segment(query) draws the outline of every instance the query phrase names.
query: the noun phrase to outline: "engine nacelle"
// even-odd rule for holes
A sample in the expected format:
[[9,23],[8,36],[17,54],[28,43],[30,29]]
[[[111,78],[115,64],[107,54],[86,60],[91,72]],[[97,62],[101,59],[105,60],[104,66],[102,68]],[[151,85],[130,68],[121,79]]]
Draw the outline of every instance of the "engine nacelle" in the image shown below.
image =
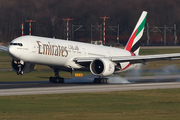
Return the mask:
[[[23,72],[24,73],[28,73],[32,71],[33,71],[35,64],[25,63],[25,61],[22,65],[21,63],[21,69]],[[16,71],[20,70],[19,69],[18,65],[18,61],[13,59],[12,58],[11,64],[12,68]]]
[[113,74],[115,69],[114,63],[108,60],[108,59],[103,58],[100,58],[93,60],[90,65],[90,69],[91,73],[92,73],[97,76],[108,76]]

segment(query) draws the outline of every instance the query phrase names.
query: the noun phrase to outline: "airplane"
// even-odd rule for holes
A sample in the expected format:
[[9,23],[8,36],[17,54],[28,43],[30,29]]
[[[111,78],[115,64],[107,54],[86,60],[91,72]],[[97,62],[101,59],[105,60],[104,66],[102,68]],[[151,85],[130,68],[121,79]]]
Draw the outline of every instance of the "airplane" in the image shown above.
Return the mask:
[[140,39],[143,35],[144,27],[147,15],[147,11],[143,11],[129,39],[127,44],[124,49],[117,48],[100,45],[78,42],[52,38],[33,36],[28,35],[19,37],[11,41],[8,47],[0,46],[0,50],[10,53],[9,54],[12,58],[11,67],[16,71],[18,75],[22,75],[29,72],[33,71],[36,64],[44,65],[48,66],[54,70],[55,76],[49,78],[49,81],[55,83],[64,83],[64,78],[59,76],[59,71],[67,71],[72,73],[72,71],[89,71],[98,78],[94,78],[94,83],[109,83],[108,76],[133,69],[140,64],[145,64],[150,61],[167,60],[171,61],[174,58],[180,57],[180,53],[167,54],[151,55],[139,55],[140,45]]

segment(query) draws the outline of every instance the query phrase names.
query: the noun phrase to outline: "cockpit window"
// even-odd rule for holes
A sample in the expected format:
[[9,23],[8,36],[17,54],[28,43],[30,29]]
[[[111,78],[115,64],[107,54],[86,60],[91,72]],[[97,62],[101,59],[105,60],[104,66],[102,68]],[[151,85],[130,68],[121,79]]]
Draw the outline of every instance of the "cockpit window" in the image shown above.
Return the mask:
[[23,46],[23,44],[21,43],[10,43],[10,45],[14,45]]
[[22,43],[18,43],[19,46],[23,46]]

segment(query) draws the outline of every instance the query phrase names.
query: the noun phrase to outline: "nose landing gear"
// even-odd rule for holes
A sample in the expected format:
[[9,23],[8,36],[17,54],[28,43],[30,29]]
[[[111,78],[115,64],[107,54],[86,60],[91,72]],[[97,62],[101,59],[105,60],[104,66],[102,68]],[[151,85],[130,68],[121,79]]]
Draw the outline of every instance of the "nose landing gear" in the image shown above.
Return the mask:
[[17,60],[19,61],[15,61],[18,67],[17,75],[23,75],[24,71],[23,73],[22,67],[24,64],[25,63],[21,60]]

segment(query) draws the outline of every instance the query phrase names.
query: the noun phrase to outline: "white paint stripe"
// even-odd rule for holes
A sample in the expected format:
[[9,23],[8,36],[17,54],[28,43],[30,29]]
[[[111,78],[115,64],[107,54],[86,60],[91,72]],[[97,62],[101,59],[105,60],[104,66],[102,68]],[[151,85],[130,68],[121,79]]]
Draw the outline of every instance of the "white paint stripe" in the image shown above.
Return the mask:
[[11,89],[4,89],[0,90],[0,96],[15,95],[22,95],[39,94],[49,94],[66,93],[71,93],[88,92],[100,92],[115,91],[119,91],[136,90],[154,89],[159,89],[176,88],[180,88],[180,83],[178,82],[171,82],[169,83],[157,83],[139,84],[130,84],[112,85],[96,85],[92,86],[92,85],[85,86],[81,86],[63,87],[53,87],[35,88],[29,88]]

